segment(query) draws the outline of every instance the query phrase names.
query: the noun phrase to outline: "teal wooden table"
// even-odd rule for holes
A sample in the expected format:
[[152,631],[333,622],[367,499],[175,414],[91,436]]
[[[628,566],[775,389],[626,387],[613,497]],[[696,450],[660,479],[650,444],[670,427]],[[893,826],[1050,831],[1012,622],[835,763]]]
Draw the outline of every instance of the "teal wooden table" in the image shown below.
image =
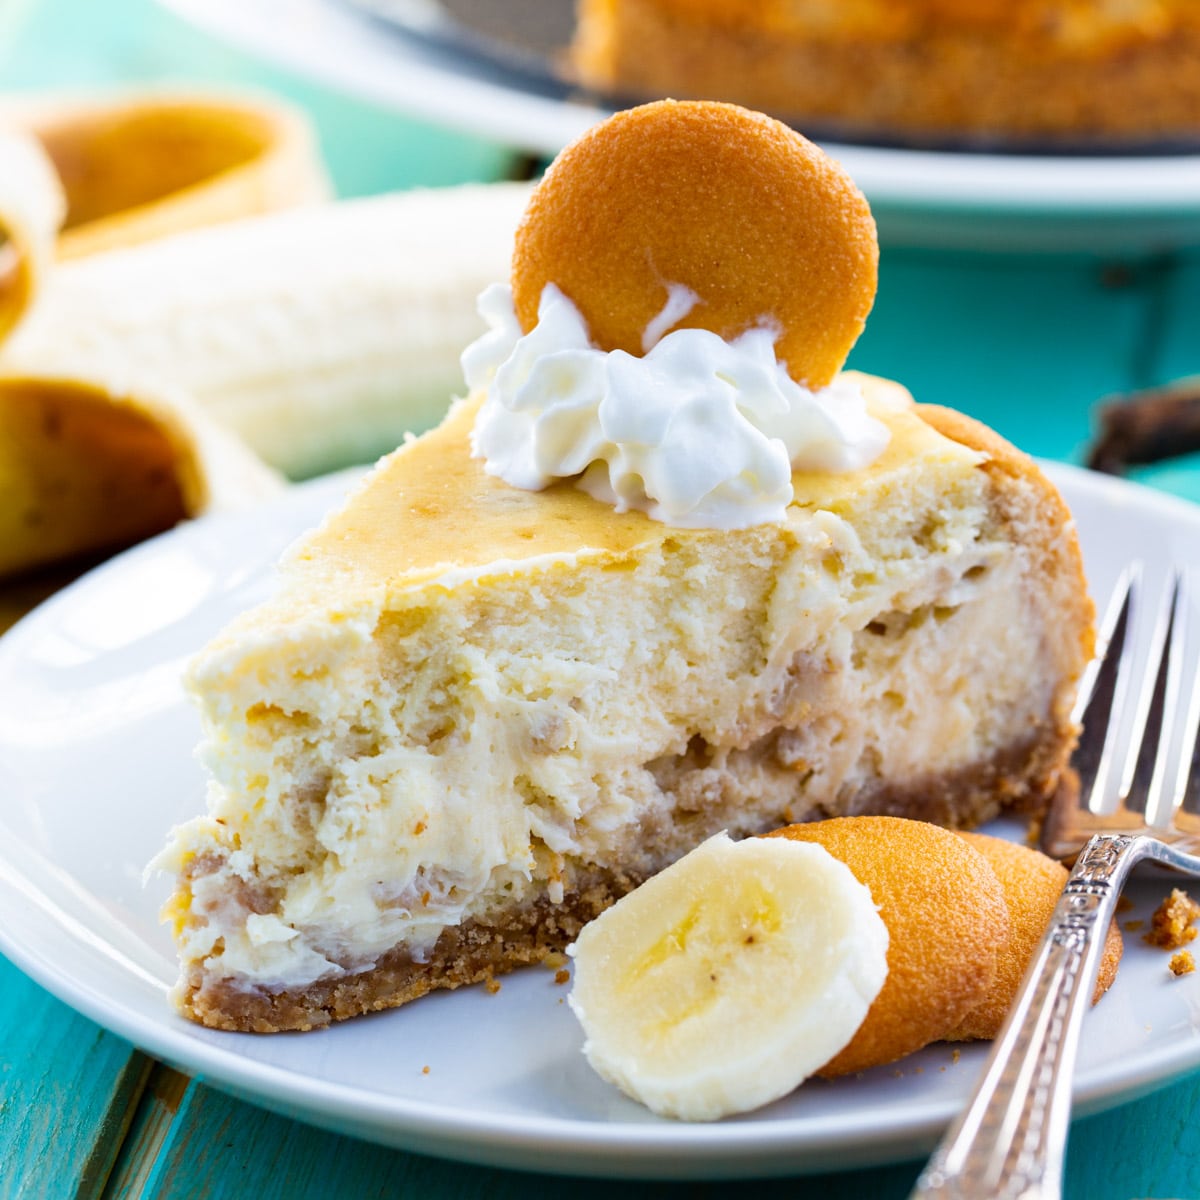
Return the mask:
[[[588,1181],[484,1169],[392,1151],[275,1116],[173,1071],[71,1011],[0,958],[0,1199],[82,1198],[180,1200],[253,1197],[257,1200],[349,1200],[360,1197],[503,1198],[534,1195],[657,1197],[712,1194],[726,1196],[905,1197],[920,1162],[796,1179],[703,1185]],[[1076,460],[1091,435],[1091,411],[1098,398],[1200,372],[1200,251],[1133,260],[997,257],[884,248],[878,305],[851,365],[903,380],[923,400],[963,407],[1039,456]],[[145,0],[51,0],[39,5],[0,1],[0,89],[157,78],[252,81],[274,87],[311,109],[340,188],[346,194],[498,176],[510,165],[504,149],[385,115],[267,70],[184,29]],[[1200,1197],[1200,1076],[1194,1074],[1141,1099],[1073,1124],[1065,1190],[1071,1200],[1131,1200],[1135,1197]],[[1200,462],[1193,457],[1142,471],[1142,481],[1200,501]],[[1182,984],[1200,990],[1200,975]]]

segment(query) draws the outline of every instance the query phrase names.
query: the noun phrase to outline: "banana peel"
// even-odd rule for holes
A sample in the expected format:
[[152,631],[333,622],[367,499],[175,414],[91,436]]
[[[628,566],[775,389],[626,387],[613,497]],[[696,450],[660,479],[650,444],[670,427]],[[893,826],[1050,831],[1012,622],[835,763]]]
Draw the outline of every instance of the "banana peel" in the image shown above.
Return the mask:
[[53,165],[38,142],[29,135],[0,131],[0,344],[30,309],[54,257],[57,230],[66,209],[66,201]]
[[0,578],[86,555],[118,549],[165,530],[196,513],[246,506],[278,492],[280,479],[234,437],[214,423],[186,397],[100,386],[92,381],[46,375],[0,374]]
[[18,131],[38,141],[60,180],[67,205],[56,245],[57,258],[72,259],[250,215],[325,201],[331,189],[310,125],[299,112],[275,100],[259,96],[152,89],[105,97],[38,96],[0,101],[0,128]]
[[[0,442],[0,580],[10,581],[0,591],[0,630],[81,564],[217,507],[247,504],[282,487],[282,481],[167,378],[151,380],[107,361],[73,373],[67,356],[52,350],[25,366],[10,362],[11,336],[31,312],[40,311],[63,263],[252,215],[326,201],[331,190],[311,129],[300,113],[271,99],[226,94],[153,90],[101,98],[38,96],[0,100],[0,346]],[[76,309],[81,332],[95,315]]]

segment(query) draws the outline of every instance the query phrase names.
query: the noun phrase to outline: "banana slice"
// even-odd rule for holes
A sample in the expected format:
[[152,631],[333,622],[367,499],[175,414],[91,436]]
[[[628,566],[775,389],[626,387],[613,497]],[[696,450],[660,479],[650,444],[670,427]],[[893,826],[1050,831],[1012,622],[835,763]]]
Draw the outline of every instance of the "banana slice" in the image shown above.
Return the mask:
[[690,1120],[709,1120],[758,1107],[786,1094],[831,1059],[853,1036],[886,978],[888,933],[866,887],[824,849],[805,843],[757,839],[734,842],[722,832],[621,900],[584,929],[569,952],[576,961],[570,1004],[587,1034],[583,1052],[599,1074],[658,1114]]

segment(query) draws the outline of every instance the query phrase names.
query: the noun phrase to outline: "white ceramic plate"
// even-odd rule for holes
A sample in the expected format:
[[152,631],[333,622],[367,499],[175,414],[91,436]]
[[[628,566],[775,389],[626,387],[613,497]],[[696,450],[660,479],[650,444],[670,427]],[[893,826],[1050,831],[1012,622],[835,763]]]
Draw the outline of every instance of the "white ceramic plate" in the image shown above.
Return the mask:
[[[657,1120],[593,1075],[580,1054],[581,1035],[550,970],[535,967],[505,978],[497,996],[472,987],[312,1034],[260,1037],[206,1031],[172,1014],[166,994],[176,972],[171,943],[156,915],[170,887],[165,879],[142,882],[143,867],[159,848],[169,826],[202,810],[205,776],[192,755],[199,722],[182,696],[178,676],[185,659],[234,614],[268,594],[278,551],[338,500],[350,477],[339,476],[302,486],[253,516],[211,518],[186,525],[116,559],[71,586],[0,639],[0,950],[66,1003],[150,1052],[231,1092],[325,1126],[405,1148],[502,1166],[615,1176],[712,1177],[833,1169],[907,1158],[928,1148],[965,1098],[985,1053],[979,1046],[930,1048],[898,1065],[832,1084],[815,1081],[757,1114],[703,1127]],[[1130,936],[1117,985],[1085,1022],[1076,1094],[1080,1111],[1098,1111],[1200,1065],[1200,976],[1170,979],[1164,954]],[[1200,508],[1073,468],[1051,468],[1076,512],[1096,593],[1106,595],[1126,558],[1139,554],[1159,581],[1171,561],[1200,562]],[[1152,876],[1135,883],[1136,916],[1146,917],[1166,891],[1166,877]]]
[[[1110,255],[1200,244],[1200,155],[1067,157],[913,151],[828,144],[827,149],[844,163],[871,201],[884,243],[997,250],[1083,251]],[[541,155],[551,156],[608,112],[591,102],[573,97],[564,87],[511,72],[450,46],[407,35],[363,16],[341,0],[161,0],[167,7],[213,33],[339,89],[427,120]],[[409,0],[407,10],[423,7]]]

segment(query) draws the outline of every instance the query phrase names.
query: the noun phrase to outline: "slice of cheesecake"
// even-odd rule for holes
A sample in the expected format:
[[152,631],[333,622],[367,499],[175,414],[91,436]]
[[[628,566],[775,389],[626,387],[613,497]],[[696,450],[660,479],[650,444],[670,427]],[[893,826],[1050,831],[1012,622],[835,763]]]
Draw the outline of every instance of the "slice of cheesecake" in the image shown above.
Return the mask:
[[733,106],[662,103],[615,115],[565,150],[535,190],[515,240],[511,291],[488,289],[479,306],[491,329],[463,355],[471,395],[433,432],[386,457],[344,507],[289,553],[276,599],[239,620],[196,659],[188,679],[206,724],[205,758],[214,776],[208,815],[178,829],[163,861],[179,878],[171,905],[183,969],[176,997],[183,1013],[211,1026],[261,1031],[303,1029],[481,979],[560,949],[613,900],[722,829],[737,838],[808,818],[875,811],[970,826],[1004,809],[1040,809],[1058,783],[1074,738],[1069,708],[1090,647],[1091,616],[1069,513],[1031,462],[972,421],[944,410],[919,410],[896,384],[837,374],[874,299],[877,247],[867,202],[837,165],[791,129]]
[[619,513],[566,482],[526,492],[489,475],[468,448],[479,397],[460,403],[439,428],[385,458],[344,506],[288,554],[277,598],[238,620],[194,661],[188,681],[207,728],[203,756],[214,777],[208,814],[176,829],[165,860],[179,875],[171,910],[183,968],[175,999],[184,1014],[213,1027],[261,1031],[304,1029],[482,979],[565,947],[585,922],[626,891],[722,828],[739,837],[810,817],[884,812],[968,827],[1007,809],[1039,810],[1058,783],[1075,736],[1068,711],[1091,645],[1091,615],[1070,515],[1034,464],[979,424],[948,410],[915,406],[897,385],[862,377],[869,409],[891,432],[888,448],[864,470],[795,474],[785,519],[736,530],[671,528],[638,512]]
[[647,99],[659,96],[719,98],[790,117],[805,129],[823,129],[828,136],[888,143],[1064,147],[1073,152],[1176,145],[1193,149],[1200,134],[1200,8],[1186,0],[849,0],[579,0],[576,30],[568,57],[577,82],[606,96]]

